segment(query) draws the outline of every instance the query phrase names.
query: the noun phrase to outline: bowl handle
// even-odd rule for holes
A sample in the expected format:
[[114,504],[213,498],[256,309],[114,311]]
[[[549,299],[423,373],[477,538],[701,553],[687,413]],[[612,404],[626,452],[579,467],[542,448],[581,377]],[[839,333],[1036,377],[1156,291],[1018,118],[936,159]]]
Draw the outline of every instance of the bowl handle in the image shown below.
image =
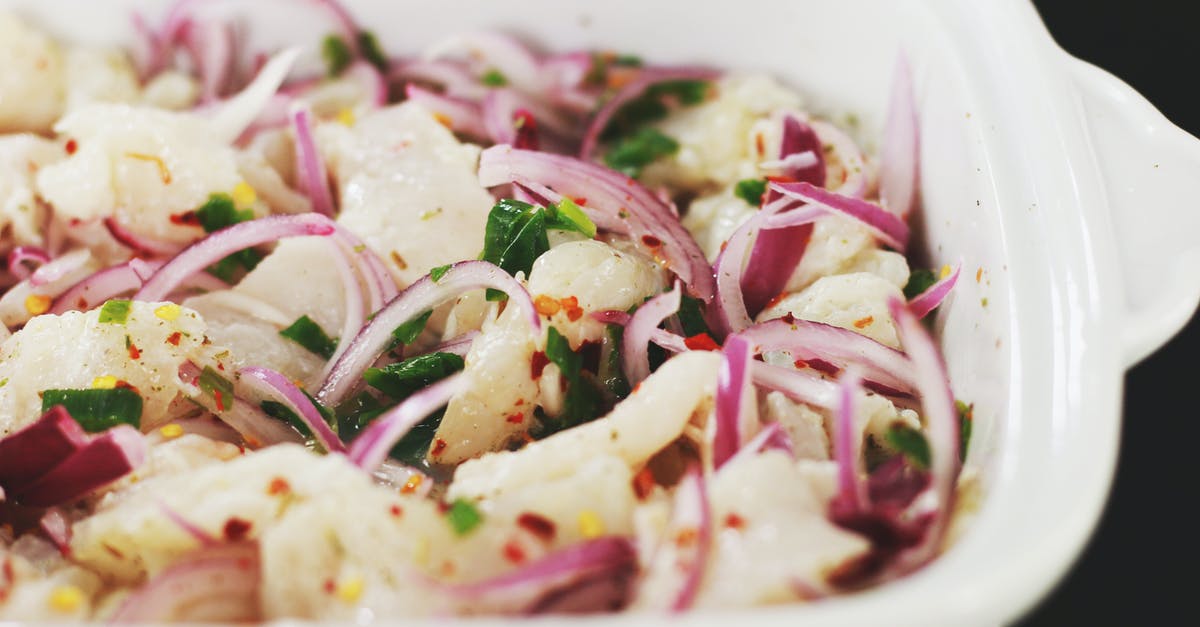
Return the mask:
[[1087,63],[1072,58],[1071,75],[1082,101],[1094,151],[1104,181],[1125,289],[1125,310],[1122,322],[1123,359],[1131,367],[1160,347],[1186,325],[1200,303],[1200,141],[1170,122],[1134,89],[1110,74]]

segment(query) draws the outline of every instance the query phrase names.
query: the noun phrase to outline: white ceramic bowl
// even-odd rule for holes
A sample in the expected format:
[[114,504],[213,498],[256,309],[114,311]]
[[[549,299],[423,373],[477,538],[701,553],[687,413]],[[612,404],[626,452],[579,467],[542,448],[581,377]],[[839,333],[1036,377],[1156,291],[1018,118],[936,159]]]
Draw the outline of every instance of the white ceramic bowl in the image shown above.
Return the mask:
[[[976,403],[976,427],[967,466],[981,478],[981,504],[960,539],[938,561],[903,581],[821,603],[684,617],[680,623],[864,625],[874,623],[936,625],[996,624],[1012,621],[1060,579],[1090,534],[1105,500],[1115,465],[1124,370],[1166,341],[1188,320],[1200,296],[1200,212],[1184,208],[1200,195],[1200,143],[1165,120],[1152,106],[1119,80],[1062,52],[1049,37],[1030,3],[1007,0],[741,0],[737,3],[663,0],[363,1],[347,2],[392,51],[411,53],[450,33],[480,27],[505,29],[553,50],[598,47],[638,53],[649,59],[768,71],[806,92],[815,111],[857,114],[867,137],[877,137],[895,54],[906,49],[915,67],[922,133],[923,248],[935,264],[965,259],[965,279],[937,320],[956,394]],[[129,41],[128,9],[136,4],[160,13],[167,2],[42,0],[0,0],[65,38],[102,42]],[[313,49],[324,29],[320,20],[281,0],[232,1],[233,9],[253,17],[256,44],[306,43]],[[657,624],[657,616],[599,618],[623,624]]]

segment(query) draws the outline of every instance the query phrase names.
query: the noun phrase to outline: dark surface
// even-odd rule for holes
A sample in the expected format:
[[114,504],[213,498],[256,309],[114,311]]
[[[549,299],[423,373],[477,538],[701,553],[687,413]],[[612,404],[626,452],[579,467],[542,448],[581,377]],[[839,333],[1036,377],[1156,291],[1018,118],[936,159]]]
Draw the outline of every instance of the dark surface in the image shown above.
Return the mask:
[[[1200,427],[1200,318],[1194,318],[1188,328],[1170,344],[1130,371],[1126,378],[1123,435],[1114,489],[1095,536],[1068,576],[1051,595],[1020,624],[1026,627],[1050,625],[1161,625],[1196,624],[1197,537],[1200,533],[1200,518],[1195,517],[1197,466],[1194,459]],[[1035,0],[1052,35],[1070,52],[1117,75],[1141,92],[1173,121],[1196,136],[1200,134],[1200,73],[1195,70],[1200,57],[1196,0],[1096,0],[1088,2]],[[1179,211],[1200,211],[1200,199],[1186,199]]]

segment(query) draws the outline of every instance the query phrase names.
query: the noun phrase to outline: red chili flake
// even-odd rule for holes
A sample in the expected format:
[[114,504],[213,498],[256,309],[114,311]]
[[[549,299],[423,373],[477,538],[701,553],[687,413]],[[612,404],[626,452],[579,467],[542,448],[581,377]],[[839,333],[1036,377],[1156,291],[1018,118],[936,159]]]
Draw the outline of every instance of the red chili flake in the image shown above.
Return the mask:
[[140,393],[137,387],[122,379],[118,379],[115,384],[115,388],[121,388],[128,389],[136,393]]
[[540,378],[543,374],[545,368],[550,362],[544,351],[538,351],[533,354],[531,360],[531,378],[535,380]]
[[503,555],[507,560],[516,564],[523,563],[526,559],[526,554],[523,548],[514,540],[511,540],[503,546]]
[[275,496],[288,493],[291,491],[291,487],[288,481],[281,477],[274,477],[268,485],[267,490],[267,495]]
[[658,238],[652,235],[643,235],[640,240],[647,246],[652,248],[656,248],[662,245],[662,241]]
[[514,407],[519,407],[524,405],[525,404],[525,400],[524,398],[520,398],[514,403]]
[[772,176],[767,176],[766,178],[768,182],[775,183],[791,183],[800,182],[795,178],[790,176],[784,175],[776,175]]
[[983,270],[981,266],[977,271],[975,277],[976,282],[979,283],[981,280]]
[[125,556],[122,551],[119,550],[111,545],[107,543],[102,543],[102,546],[105,550],[107,552],[119,560],[124,559]]
[[437,502],[437,507],[439,514],[446,514],[451,508],[450,504],[443,502]]
[[720,248],[719,247],[720,252],[724,252],[726,249],[728,245],[728,241],[722,241]]
[[78,145],[77,141],[74,139],[69,139],[65,145],[65,150],[68,155],[73,155],[77,151]]
[[397,518],[401,517],[403,513],[403,509],[399,505],[393,504],[389,510],[391,515]]
[[169,336],[166,340],[169,343],[175,346],[179,345],[181,338],[181,332],[176,331]]
[[76,305],[78,310],[82,311],[86,311],[88,308],[88,302],[84,297],[80,297],[77,301]]
[[453,575],[456,569],[454,563],[446,559],[441,565],[441,574],[444,576],[448,576]]
[[536,121],[532,114],[526,109],[517,109],[513,115],[513,126],[516,131],[516,136],[513,143],[514,147],[520,149],[539,150],[539,145]]
[[222,392],[219,390],[214,390],[214,398],[218,411],[225,411],[225,407]]
[[401,257],[397,251],[393,250],[389,252],[392,260],[397,266],[399,269],[403,270],[407,269],[408,265],[406,261]]
[[795,316],[790,312],[779,318],[787,324],[795,324],[796,320]]
[[737,529],[742,529],[745,525],[745,521],[742,517],[735,513],[729,513],[725,518],[724,523],[726,527]]
[[587,202],[587,198],[585,197],[576,197],[573,199],[576,204],[580,206],[585,206]]
[[707,333],[700,333],[689,337],[684,340],[685,346],[691,350],[719,351],[722,347]]
[[647,466],[637,473],[633,480],[633,487],[636,495],[639,500],[646,498],[654,488],[656,484],[653,474]]
[[674,542],[677,547],[684,548],[695,544],[699,538],[699,533],[697,529],[688,527],[680,530],[674,537]]
[[437,438],[431,451],[431,455],[436,457],[440,455],[445,449],[447,445],[444,439]]
[[535,309],[540,315],[551,316],[558,313],[562,307],[560,302],[544,294],[537,296],[534,300]]
[[779,293],[766,303],[763,309],[769,309],[779,304],[788,294],[786,291]]
[[524,416],[523,412],[515,412],[505,418],[506,422],[513,424],[521,424],[524,420]]
[[224,371],[225,369],[223,365],[223,363],[219,362],[217,364],[217,369],[221,371]]
[[809,367],[809,364],[805,360],[801,359],[796,359],[793,364],[796,369],[803,369]]
[[579,307],[578,300],[575,296],[569,296],[559,300],[560,304],[565,311],[567,316],[570,321],[577,321],[583,314],[583,310]]
[[531,512],[527,512],[520,515],[517,519],[517,525],[521,527],[543,541],[549,542],[553,540],[556,534],[556,526],[554,522],[540,515]]
[[131,360],[135,360],[140,359],[141,352],[135,344],[130,343],[128,347],[129,356]]
[[245,539],[252,527],[252,523],[243,519],[234,517],[227,520],[223,528],[223,534],[226,540],[233,542],[239,541]]
[[335,582],[331,579],[326,579],[323,583],[323,590],[328,594],[333,594],[336,590],[336,586]]
[[757,133],[755,137],[755,145],[757,154],[760,156],[764,155],[765,153],[764,139],[762,133]]
[[874,322],[873,316],[867,316],[858,320],[854,321],[853,325],[858,329],[862,329],[868,326]]
[[188,211],[182,213],[174,214],[170,214],[169,219],[173,224],[189,226],[201,226],[199,218],[195,211]]

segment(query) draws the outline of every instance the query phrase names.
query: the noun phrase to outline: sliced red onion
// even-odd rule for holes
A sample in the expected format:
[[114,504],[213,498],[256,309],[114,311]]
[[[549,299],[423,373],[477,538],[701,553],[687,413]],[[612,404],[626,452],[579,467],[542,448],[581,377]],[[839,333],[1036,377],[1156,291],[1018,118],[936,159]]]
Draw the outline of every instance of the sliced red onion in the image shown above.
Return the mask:
[[923,318],[939,306],[954,288],[961,272],[962,262],[961,259],[953,269],[951,273],[940,279],[924,291],[909,301],[908,308],[919,318]]
[[319,153],[312,133],[311,112],[304,104],[294,104],[289,116],[295,140],[296,177],[306,196],[311,201],[314,212],[331,217],[336,214],[334,200],[330,190],[328,176],[324,162]]
[[712,451],[714,468],[718,469],[742,447],[741,433],[745,412],[749,404],[754,402],[753,389],[748,369],[752,356],[750,341],[737,335],[732,335],[726,340],[723,350],[723,360],[718,374],[715,404],[715,426]]
[[349,460],[364,469],[372,472],[382,464],[395,444],[423,419],[448,403],[457,394],[465,389],[468,382],[462,373],[457,373],[417,392],[373,421],[367,429],[354,440],[347,454]]
[[[583,582],[603,578],[630,580],[637,570],[637,555],[632,543],[626,538],[608,536],[582,542],[556,551],[508,573],[481,581],[461,584],[429,583],[437,590],[451,597],[493,606],[522,608],[525,613],[543,613],[562,607],[561,597]],[[596,610],[613,610],[624,604],[621,598],[616,608],[609,606],[590,608]]]
[[779,159],[762,161],[758,164],[760,168],[768,170],[793,171],[815,168],[823,163],[812,150],[779,157]]
[[[659,346],[674,353],[684,352],[690,350],[686,345],[685,338],[664,329],[655,327],[651,332],[648,340]],[[622,326],[627,326],[632,318],[630,314],[617,310],[605,310],[591,313],[592,318],[606,324],[616,324]]]
[[682,577],[670,601],[670,609],[674,612],[682,612],[692,607],[708,566],[713,536],[711,520],[711,510],[704,476],[698,467],[692,466],[675,489],[672,515],[663,542],[672,543],[671,551],[666,554],[673,558],[669,567],[682,571]]
[[387,105],[389,96],[389,90],[387,82],[382,73],[372,64],[362,60],[358,60],[349,66],[342,74],[343,78],[353,80],[362,85],[368,96],[367,101],[373,108],[380,108]]
[[269,396],[282,403],[302,420],[316,439],[328,453],[344,453],[347,449],[338,436],[331,428],[310,400],[294,383],[281,373],[265,367],[251,366],[238,370],[239,382],[262,396]]
[[401,325],[468,291],[489,288],[504,292],[510,298],[508,306],[517,306],[525,313],[534,334],[540,337],[541,320],[528,293],[521,283],[493,264],[481,261],[464,261],[452,265],[436,282],[428,275],[415,282],[378,312],[359,333],[333,367],[317,397],[322,402],[329,406],[337,406],[359,382],[363,373],[392,342],[392,331]]
[[285,423],[269,416],[260,410],[256,405],[236,397],[228,399],[222,398],[220,403],[199,389],[198,380],[202,371],[197,365],[189,361],[184,363],[179,370],[180,380],[195,389],[196,393],[190,397],[192,401],[199,405],[236,431],[251,448],[256,448],[285,442],[302,443],[303,439],[298,432]]
[[62,555],[69,555],[72,533],[71,522],[64,511],[58,507],[50,507],[39,520],[39,526],[42,531],[59,550]]
[[31,287],[39,287],[53,282],[74,272],[88,263],[92,259],[89,251],[85,249],[80,249],[63,255],[42,265],[31,274],[28,280]]
[[654,332],[664,320],[678,312],[681,304],[682,292],[678,280],[672,290],[658,295],[639,306],[626,325],[623,333],[621,359],[627,380],[630,385],[636,385],[651,375],[648,354],[648,345]]
[[785,168],[783,174],[794,181],[800,181],[823,187],[827,176],[823,145],[814,129],[794,115],[788,114],[783,117],[780,151],[780,159],[785,160],[796,155],[811,154],[814,162],[808,165],[795,164]]
[[906,219],[915,203],[918,192],[919,162],[919,144],[918,121],[911,72],[907,56],[901,53],[897,58],[891,89],[888,113],[879,161],[880,197],[882,206],[890,212]]
[[[933,558],[948,524],[954,498],[954,484],[959,471],[959,424],[952,391],[941,354],[934,340],[921,325],[917,317],[898,299],[889,299],[889,308],[896,324],[897,333],[911,361],[917,387],[922,399],[922,416],[930,452],[930,485],[928,490],[933,496],[932,511],[927,512],[932,518],[928,531],[917,545],[902,552],[893,566],[900,572],[906,572],[919,567]],[[929,502],[919,498],[915,501],[919,507]]]
[[55,299],[49,313],[59,314],[69,311],[86,311],[114,297],[139,289],[154,271],[163,265],[163,262],[145,262],[138,260],[128,262],[100,270],[74,285]]
[[153,577],[123,602],[112,617],[113,623],[156,623],[179,622],[209,623],[258,621],[262,618],[259,596],[261,581],[259,547],[255,542],[239,542],[204,548],[184,556]]
[[428,353],[450,353],[465,357],[468,353],[474,341],[479,335],[479,331],[469,331],[453,338],[442,342],[429,349]]
[[399,63],[394,63],[387,79],[407,83],[417,82],[421,84],[439,86],[443,95],[467,101],[477,101],[483,98],[488,89],[462,64],[449,60],[435,60],[418,59]]
[[134,11],[131,16],[131,22],[135,35],[133,48],[130,52],[130,56],[137,71],[139,80],[144,83],[162,70],[165,64],[165,51],[157,33],[149,25],[141,13]]
[[868,190],[868,181],[864,154],[856,143],[838,127],[825,121],[812,121],[811,126],[820,138],[823,146],[828,145],[831,150],[825,155],[834,154],[841,163],[843,178],[839,183],[826,180],[824,186],[838,193],[856,198],[863,198]]
[[490,137],[480,106],[473,102],[430,91],[410,83],[405,88],[406,98],[426,109],[454,132],[476,140],[486,140]]
[[[24,280],[30,277],[33,272],[50,261],[51,257],[43,248],[31,246],[17,246],[9,253],[7,261],[9,272],[19,280]],[[31,270],[30,265],[35,266]]]
[[778,391],[793,400],[829,410],[836,409],[839,396],[838,384],[807,373],[764,363],[759,361],[751,361],[750,366],[751,374],[755,384],[768,389]]
[[546,97],[557,105],[576,112],[587,113],[597,110],[600,96],[600,88],[585,84],[586,79],[592,71],[595,58],[591,52],[576,51],[559,55],[552,56],[542,60],[541,65],[542,74],[546,77]]
[[376,253],[351,231],[337,223],[333,223],[336,230],[333,237],[339,241],[345,249],[349,250],[353,265],[362,275],[367,291],[369,312],[375,313],[387,302],[393,299],[399,292],[392,274]]
[[158,501],[159,508],[170,521],[184,531],[198,542],[203,547],[213,547],[218,545],[222,542],[217,538],[186,518],[181,514],[162,502]]
[[632,179],[605,167],[564,156],[518,149],[502,145],[485,149],[481,155],[479,177],[481,184],[489,187],[510,183],[519,183],[541,194],[548,193],[547,201],[558,202],[564,195],[576,200],[600,228],[612,230],[608,225],[622,225],[639,244],[681,278],[691,294],[706,303],[711,302],[715,291],[712,269],[699,246],[667,205],[650,191]]
[[171,256],[178,253],[184,245],[173,242],[155,240],[133,232],[126,227],[115,217],[110,216],[104,220],[104,224],[110,234],[116,241],[137,253],[152,256]]
[[840,392],[834,427],[834,457],[838,465],[838,498],[842,500],[845,506],[864,512],[868,507],[866,487],[862,478],[861,432],[858,428],[856,419],[858,398],[862,391],[862,380],[856,367],[848,367],[839,378]]
[[[770,189],[791,198],[823,208],[831,212],[852,217],[868,227],[878,240],[898,251],[903,252],[907,244],[909,236],[909,227],[902,219],[869,202],[816,187],[810,183],[771,183]],[[788,213],[781,216],[779,221],[770,223],[773,226],[784,226]]]
[[[347,349],[352,338],[360,331],[366,320],[364,309],[364,294],[359,276],[360,272],[356,272],[356,265],[348,253],[336,239],[336,237],[325,240],[331,252],[340,281],[343,285],[344,305],[343,323],[336,349],[327,361],[324,374],[328,374],[336,361]],[[363,281],[370,285],[372,279],[364,277]]]
[[138,430],[128,425],[120,425],[91,438],[83,447],[72,453],[49,471],[22,487],[9,489],[11,498],[29,506],[38,507],[48,507],[73,501],[124,476],[144,463],[147,451],[145,439]]
[[505,77],[508,83],[524,91],[537,94],[543,92],[543,83],[538,59],[523,43],[515,38],[502,33],[487,31],[480,31],[454,35],[430,47],[423,56],[428,60],[435,60],[460,53],[466,53],[467,62],[473,67],[477,76],[491,69],[498,71]]
[[518,109],[512,90],[502,89],[491,89],[484,97],[481,104],[481,116],[483,124],[492,142],[498,144],[515,144],[517,138],[516,119],[514,115]]
[[310,236],[326,236],[335,232],[336,226],[329,218],[315,213],[292,215],[272,216],[237,224],[215,232],[184,250],[158,270],[135,295],[136,300],[149,301],[159,301],[164,299],[188,278],[228,255],[241,250],[291,237]]
[[207,103],[216,101],[224,94],[232,79],[235,62],[235,35],[232,24],[222,20],[204,19],[193,20],[185,32],[184,42],[199,76],[201,85],[200,95],[201,101]]
[[89,443],[91,439],[62,406],[54,406],[33,423],[20,430],[0,439],[0,483],[12,492],[42,476]]
[[779,450],[794,459],[794,446],[790,436],[780,423],[772,422],[766,424],[758,434],[747,442],[726,462],[726,466],[733,464],[737,464],[739,460],[770,450]]
[[279,88],[283,83],[300,53],[300,48],[293,47],[275,54],[259,72],[250,84],[237,94],[221,103],[214,111],[210,119],[210,124],[217,139],[223,143],[232,143],[250,127],[272,100]]
[[841,370],[855,364],[862,368],[864,378],[900,393],[911,394],[916,392],[911,363],[903,353],[864,335],[832,325],[786,316],[754,325],[742,331],[741,335],[752,342],[756,354],[774,351],[786,351],[795,359],[803,361],[820,360]]
[[616,114],[624,105],[641,96],[651,87],[661,82],[683,80],[710,80],[718,77],[721,73],[707,68],[682,68],[650,68],[643,70],[637,78],[624,85],[594,116],[582,140],[580,151],[581,158],[589,160],[595,151],[601,135]]
[[358,44],[358,35],[362,31],[347,8],[337,0],[308,0],[313,4],[322,9],[331,17],[340,37],[347,46],[357,55],[361,54]]

